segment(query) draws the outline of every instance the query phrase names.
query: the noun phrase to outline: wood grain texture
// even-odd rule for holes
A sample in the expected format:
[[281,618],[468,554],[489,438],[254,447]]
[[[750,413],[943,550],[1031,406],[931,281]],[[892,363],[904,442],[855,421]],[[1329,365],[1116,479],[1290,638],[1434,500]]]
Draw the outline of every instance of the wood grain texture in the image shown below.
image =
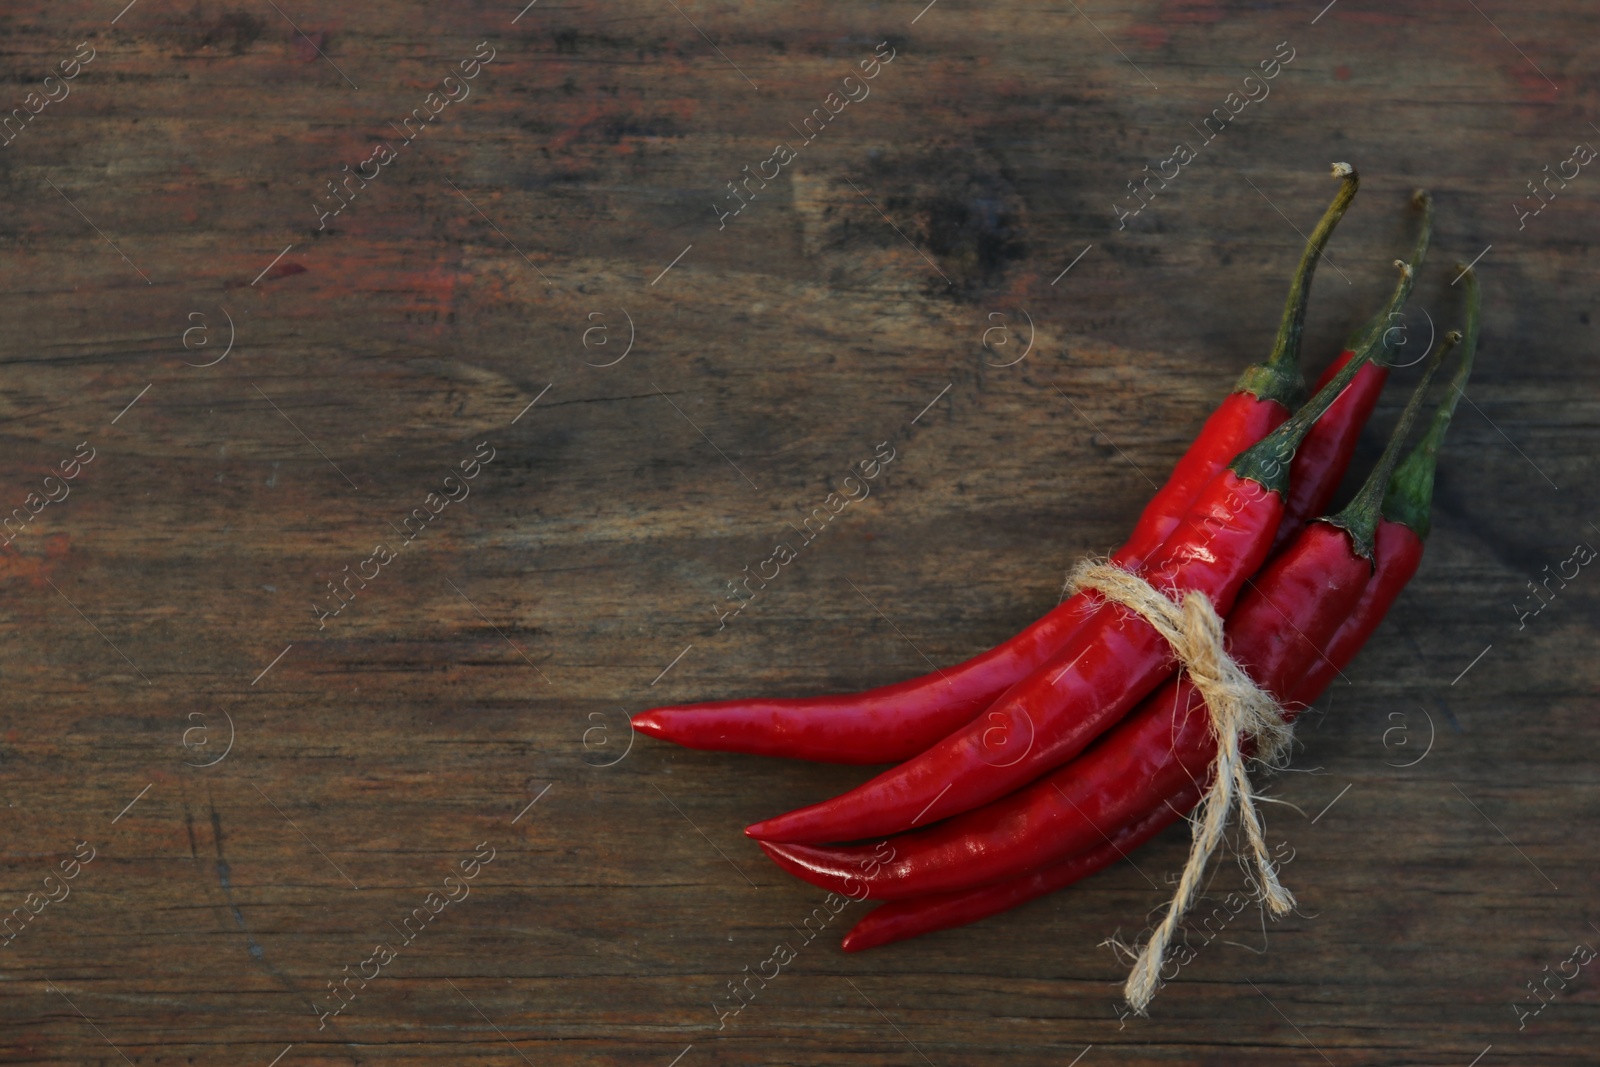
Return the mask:
[[[1519,630],[1526,586],[1596,531],[1595,176],[1585,170],[1520,227],[1514,204],[1595,130],[1596,14],[1579,3],[1122,1],[1045,6],[939,3],[369,4],[26,0],[0,12],[3,117],[87,41],[95,58],[1,150],[0,511],[20,506],[85,441],[95,458],[0,556],[5,802],[0,912],[19,907],[82,841],[95,858],[0,951],[0,1062],[24,1064],[1128,1064],[1591,1064],[1600,1002],[1592,965],[1520,1028],[1514,1006],[1580,942],[1596,944],[1600,786],[1595,769],[1597,580],[1585,572]],[[1332,160],[1357,164],[1365,184],[1316,281],[1306,353],[1312,371],[1380,301],[1410,237],[1413,186],[1437,196],[1437,238],[1414,303],[1442,329],[1460,318],[1452,263],[1477,257],[1486,299],[1480,367],[1443,459],[1429,557],[1376,641],[1300,731],[1303,746],[1267,814],[1303,913],[1270,925],[1250,908],[1207,941],[1143,1019],[1118,1019],[1119,964],[1102,940],[1143,931],[1187,850],[1182,826],[1090,882],[987,923],[850,958],[836,948],[859,904],[809,944],[797,930],[822,895],[780,875],[741,834],[745,823],[846,789],[862,771],[629,744],[625,715],[660,702],[867,687],[966,658],[1046,611],[1075,559],[1113,546],[1239,369],[1267,351],[1300,241],[1332,191]],[[724,629],[715,614],[726,588],[883,440],[897,451],[883,478]],[[1125,229],[1112,207],[1286,40],[1295,58]],[[316,1007],[483,842],[495,857],[323,1030]],[[326,185],[366,158],[484,41],[495,58],[325,226]],[[756,169],[881,41],[895,58],[734,218],[726,184]],[[358,569],[483,441],[495,458],[335,616],[317,621],[331,583]],[[721,1029],[710,1002],[783,940],[799,957]],[[1361,453],[1370,462],[1401,401],[1395,389]],[[1223,863],[1208,909],[1243,881]]]

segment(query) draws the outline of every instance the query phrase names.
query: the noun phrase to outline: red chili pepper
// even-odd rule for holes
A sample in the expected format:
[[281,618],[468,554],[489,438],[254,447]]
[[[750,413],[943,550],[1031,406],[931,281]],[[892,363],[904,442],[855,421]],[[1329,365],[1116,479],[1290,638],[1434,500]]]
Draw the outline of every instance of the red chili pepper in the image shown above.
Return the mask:
[[[867,692],[818,697],[726,700],[650,709],[633,717],[633,727],[644,733],[688,747],[854,764],[896,762],[913,757],[967,723],[1004,692],[1051,658],[1076,632],[1092,612],[1094,602],[1081,595],[1070,598],[1006,642],[959,665]],[[1164,542],[1210,479],[1232,459],[1283,423],[1305,394],[1298,363],[1308,292],[1322,250],[1358,189],[1359,177],[1353,170],[1334,168],[1342,186],[1311,235],[1294,276],[1272,355],[1264,363],[1251,366],[1206,423],[1167,481],[1143,511],[1127,543],[1112,558],[1117,564],[1133,571]]]
[[[812,843],[877,837],[974,809],[1013,790],[1072,758],[1162,681],[1174,666],[1171,649],[1150,622],[1119,605],[1108,605],[1097,596],[1100,606],[1057,656],[1007,692],[985,714],[920,755],[841,796],[749,827],[746,834],[769,841]],[[1146,581],[1177,601],[1190,591],[1203,594],[1225,615],[1243,582],[1263,563],[1282,512],[1290,458],[1307,431],[1375,350],[1368,345],[1299,412],[1213,478],[1174,533],[1144,564]],[[1403,279],[1392,300],[1398,301],[1409,286],[1410,268],[1401,262]],[[997,731],[1002,745],[1018,741],[1009,752],[995,745]]]
[[[1206,778],[1217,753],[1205,703],[1186,676],[1178,674],[1083,755],[1014,794],[920,832],[896,837],[893,859],[858,879],[857,847],[833,848],[762,842],[762,847],[778,864],[804,880],[834,890],[846,880],[866,883],[865,897],[890,900],[953,891],[1020,875],[1061,861],[1104,840],[1105,830],[1134,822],[1186,785]],[[1231,652],[1261,687],[1281,702],[1353,610],[1373,574],[1373,544],[1382,496],[1444,348],[1433,358],[1368,481],[1349,506],[1331,519],[1311,525],[1255,579],[1226,623]]]
[[1361,599],[1339,630],[1328,642],[1323,655],[1309,665],[1306,674],[1292,686],[1287,696],[1296,706],[1308,706],[1320,697],[1327,687],[1350,663],[1382,621],[1398,595],[1418,569],[1425,545],[1413,531],[1403,524],[1383,518],[1376,533],[1377,568]]
[[1431,503],[1437,456],[1473,366],[1478,338],[1481,298],[1476,274],[1468,268],[1464,273],[1467,292],[1467,312],[1461,365],[1452,381],[1449,395],[1441,404],[1419,445],[1397,469],[1383,504],[1383,518],[1378,527],[1378,571],[1355,610],[1327,646],[1325,656],[1313,662],[1291,695],[1296,702],[1307,705],[1317,700],[1333,678],[1351,662],[1386,615],[1396,596],[1417,570],[1431,526]]
[[[1356,377],[1307,436],[1293,459],[1284,517],[1274,538],[1273,555],[1290,542],[1311,518],[1325,513],[1346,473],[1360,435],[1388,379],[1389,367],[1375,357]],[[1371,320],[1322,374],[1314,387],[1319,390],[1337,374],[1362,345],[1376,338],[1381,345],[1392,329],[1393,316],[1387,313]],[[1411,261],[1413,269],[1421,266],[1430,241],[1433,205],[1428,192],[1418,189],[1413,195],[1413,204],[1423,210],[1421,229]]]
[[[1434,467],[1457,401],[1472,370],[1478,332],[1479,298],[1476,279],[1469,271],[1467,321],[1461,364],[1424,437],[1395,471],[1385,495],[1375,541],[1376,568],[1351,616],[1344,622],[1322,656],[1313,658],[1309,669],[1295,690],[1293,706],[1313,701],[1324,685],[1350,662],[1416,569],[1429,528]],[[1173,822],[1198,801],[1199,783],[1190,781],[1135,823],[1109,831],[1107,841],[1041,870],[970,889],[891,902],[871,912],[843,940],[845,951],[858,951],[927,933],[975,922],[1067,886],[1125,856]]]

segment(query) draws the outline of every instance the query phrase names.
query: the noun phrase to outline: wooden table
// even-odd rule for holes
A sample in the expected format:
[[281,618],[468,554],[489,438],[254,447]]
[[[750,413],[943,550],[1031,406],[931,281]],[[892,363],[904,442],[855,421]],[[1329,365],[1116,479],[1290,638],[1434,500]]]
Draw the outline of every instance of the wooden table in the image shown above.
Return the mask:
[[[1206,0],[1085,4],[471,4],[29,0],[7,9],[3,341],[4,507],[28,518],[2,553],[6,910],[0,1057],[6,1064],[437,1064],[1593,1064],[1597,967],[1532,996],[1597,930],[1596,579],[1574,578],[1534,617],[1528,589],[1596,531],[1595,175],[1550,180],[1541,212],[1528,187],[1595,142],[1596,18],[1578,2],[1226,5]],[[808,944],[798,930],[823,895],[780,874],[741,833],[745,823],[848,788],[864,771],[680,750],[629,735],[625,715],[662,702],[864,688],[965,659],[1053,606],[1069,565],[1115,544],[1237,372],[1269,349],[1289,271],[1328,196],[1334,159],[1362,168],[1364,188],[1318,276],[1306,342],[1312,372],[1381,301],[1413,232],[1412,187],[1437,196],[1435,248],[1406,320],[1412,353],[1462,316],[1454,262],[1476,261],[1486,292],[1481,364],[1442,461],[1429,558],[1371,647],[1302,727],[1293,771],[1270,780],[1269,832],[1294,850],[1284,875],[1302,910],[1271,924],[1252,905],[1218,932],[1190,924],[1196,956],[1142,1019],[1118,1016],[1120,965],[1103,940],[1144,934],[1187,850],[1183,826],[1086,884],[983,924],[855,957],[836,948],[860,904]],[[896,456],[879,479],[735,618],[725,593],[882,441]],[[711,1002],[781,943],[797,958],[721,1028]],[[1195,154],[1135,216],[1130,191],[1182,143]],[[1414,369],[1381,405],[1357,465],[1371,463]],[[1244,881],[1223,861],[1205,915]]]

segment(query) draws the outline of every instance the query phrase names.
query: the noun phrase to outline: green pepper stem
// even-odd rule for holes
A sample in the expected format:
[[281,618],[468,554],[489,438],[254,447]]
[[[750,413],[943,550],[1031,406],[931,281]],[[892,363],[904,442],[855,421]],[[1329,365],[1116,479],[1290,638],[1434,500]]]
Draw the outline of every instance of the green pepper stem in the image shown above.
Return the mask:
[[1241,376],[1233,391],[1252,394],[1262,399],[1278,401],[1291,410],[1299,405],[1305,394],[1305,383],[1299,364],[1302,335],[1309,292],[1316,267],[1333,232],[1356,194],[1359,184],[1359,174],[1348,163],[1334,163],[1331,172],[1342,184],[1308,239],[1293,277],[1272,353],[1265,362],[1252,365]]
[[[1239,454],[1229,465],[1237,476],[1252,480],[1283,496],[1288,488],[1290,462],[1304,436],[1361,369],[1369,362],[1382,341],[1380,334],[1367,340],[1339,372],[1309,401],[1273,432]],[[1395,260],[1395,265],[1400,269],[1401,277],[1385,308],[1385,313],[1396,311],[1404,302],[1412,287],[1414,272],[1407,262]]]
[[1473,368],[1480,326],[1480,291],[1477,277],[1470,267],[1462,267],[1466,283],[1466,320],[1460,365],[1451,381],[1449,395],[1441,402],[1420,442],[1395,469],[1382,503],[1381,513],[1384,518],[1409,526],[1420,538],[1426,538],[1431,530],[1431,504],[1438,451],[1442,446],[1458,401],[1464,394],[1464,390]]
[[[1419,188],[1413,192],[1412,204],[1423,212],[1420,228],[1410,262],[1414,271],[1419,271],[1429,247],[1433,220],[1433,199],[1427,190]],[[1390,321],[1391,317],[1379,314],[1366,323],[1351,336],[1345,348],[1354,351],[1376,334],[1385,337],[1392,328]]]
[[1400,451],[1420,409],[1427,390],[1438,368],[1446,356],[1463,339],[1460,331],[1451,331],[1428,362],[1422,377],[1409,400],[1378,462],[1358,493],[1344,509],[1326,521],[1347,531],[1356,552],[1371,562],[1374,558],[1376,532],[1381,514],[1380,506],[1400,455]]

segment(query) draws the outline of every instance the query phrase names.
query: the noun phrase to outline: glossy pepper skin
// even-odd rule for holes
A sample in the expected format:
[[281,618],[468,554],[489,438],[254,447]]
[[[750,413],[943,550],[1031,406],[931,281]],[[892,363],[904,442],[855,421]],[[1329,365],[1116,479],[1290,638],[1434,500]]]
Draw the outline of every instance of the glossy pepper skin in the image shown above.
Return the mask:
[[[822,847],[762,842],[762,847],[783,869],[815,885],[834,890],[850,879],[857,897],[895,899],[955,891],[1020,875],[1064,860],[1103,841],[1101,829],[1134,823],[1163,798],[1207,777],[1217,751],[1204,701],[1182,675],[1165,683],[1134,712],[1079,757],[1019,791],[926,830],[894,838],[894,858],[863,877],[857,854],[872,851],[866,846]],[[1253,582],[1254,588],[1244,593],[1226,625],[1230,651],[1257,683],[1281,702],[1355,607],[1372,574],[1371,562],[1355,550],[1346,531],[1326,523],[1314,523]]]
[[[1429,528],[1434,467],[1458,399],[1472,371],[1478,331],[1479,297],[1476,278],[1469,273],[1467,323],[1462,359],[1449,394],[1436,413],[1424,438],[1394,473],[1386,490],[1374,538],[1374,570],[1351,614],[1342,623],[1321,656],[1312,657],[1301,679],[1292,687],[1290,710],[1314,701],[1331,679],[1352,661],[1418,567]],[[866,916],[843,940],[847,952],[861,950],[980,920],[1069,885],[1132,851],[1192,807],[1199,797],[1199,783],[1190,781],[1179,792],[1151,805],[1147,814],[1120,829],[1107,828],[1108,840],[1045,868],[965,890],[922,896],[886,904]],[[1182,739],[1174,738],[1174,749],[1181,747]]]
[[[1107,604],[1096,593],[1097,609],[1055,657],[1009,690],[988,711],[919,756],[834,799],[748,827],[747,835],[765,840],[798,843],[857,840],[900,831],[976,808],[1021,786],[1069,760],[1126,713],[1170,673],[1174,664],[1171,649],[1151,624],[1120,605]],[[1155,588],[1177,601],[1190,591],[1203,594],[1225,616],[1242,584],[1263,563],[1284,508],[1282,495],[1294,449],[1329,404],[1373,353],[1369,345],[1299,412],[1214,477],[1171,536],[1146,563],[1143,577]],[[1402,264],[1402,284],[1409,287],[1409,268]]]
[[1109,866],[1148,842],[1198,802],[1202,788],[1189,781],[1165,804],[1155,808],[1131,824],[1110,833],[1108,839],[1047,868],[973,889],[889,902],[873,910],[851,929],[841,943],[845,952],[857,952],[937,931],[969,924],[1066,887]]
[[[959,665],[867,692],[819,697],[727,700],[656,708],[634,715],[633,726],[641,732],[688,747],[852,764],[897,762],[914,757],[972,720],[1002,694],[1053,657],[1095,610],[1095,600],[1080,595],[1071,597],[1010,640]],[[1207,421],[1166,482],[1144,509],[1127,542],[1111,559],[1132,572],[1167,539],[1211,478],[1236,456],[1281,425],[1305,393],[1298,365],[1307,296],[1322,250],[1358,189],[1359,175],[1335,169],[1342,186],[1309,239],[1291,285],[1274,349],[1267,361],[1250,367]]]
[[1424,541],[1406,525],[1385,519],[1380,523],[1377,534],[1376,571],[1362,598],[1327,645],[1322,656],[1310,662],[1307,670],[1287,696],[1300,707],[1310,705],[1320,698],[1334,678],[1350,664],[1380,624],[1404,587],[1415,574],[1423,557]]

